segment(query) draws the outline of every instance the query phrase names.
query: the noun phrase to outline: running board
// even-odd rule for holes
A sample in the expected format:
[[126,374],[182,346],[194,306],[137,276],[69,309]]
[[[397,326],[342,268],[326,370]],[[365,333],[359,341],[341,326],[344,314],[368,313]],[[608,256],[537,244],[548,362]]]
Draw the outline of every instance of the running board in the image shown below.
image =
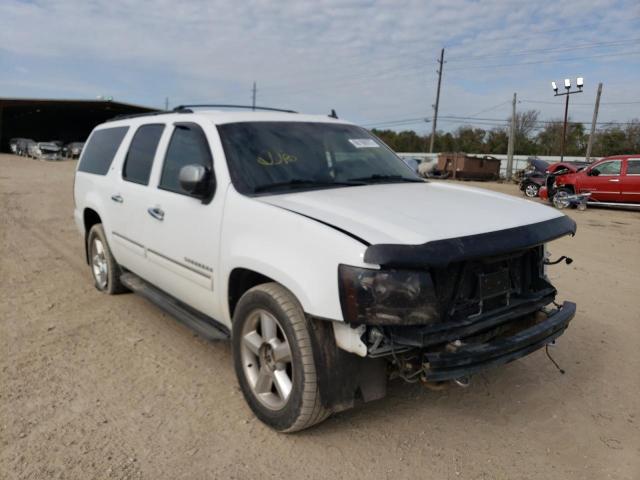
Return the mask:
[[613,202],[604,202],[592,200],[589,200],[587,204],[589,206],[596,206],[615,207],[623,209],[634,210],[640,209],[640,204],[625,203]]
[[185,305],[181,302],[153,286],[133,273],[127,272],[120,276],[121,283],[129,289],[145,298],[190,328],[204,338],[212,341],[217,340],[228,340],[230,336],[228,329],[211,318]]

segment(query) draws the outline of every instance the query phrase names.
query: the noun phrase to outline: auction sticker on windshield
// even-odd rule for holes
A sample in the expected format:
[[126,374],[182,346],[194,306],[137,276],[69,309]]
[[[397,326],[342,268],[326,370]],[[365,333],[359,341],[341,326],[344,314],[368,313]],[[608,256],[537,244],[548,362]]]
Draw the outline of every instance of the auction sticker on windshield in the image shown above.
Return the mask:
[[379,146],[373,139],[365,138],[363,139],[349,139],[350,143],[357,148],[379,148]]

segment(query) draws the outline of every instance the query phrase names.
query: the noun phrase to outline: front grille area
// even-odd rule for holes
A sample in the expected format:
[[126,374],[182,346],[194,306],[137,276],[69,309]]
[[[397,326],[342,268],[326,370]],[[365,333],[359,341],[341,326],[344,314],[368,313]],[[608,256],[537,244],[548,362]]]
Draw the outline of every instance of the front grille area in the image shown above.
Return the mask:
[[433,268],[431,271],[440,310],[440,317],[443,322],[453,322],[482,315],[506,307],[519,300],[534,298],[553,288],[544,278],[543,267],[544,254],[542,245],[533,248],[499,256],[485,258],[477,260],[454,263],[444,268]]

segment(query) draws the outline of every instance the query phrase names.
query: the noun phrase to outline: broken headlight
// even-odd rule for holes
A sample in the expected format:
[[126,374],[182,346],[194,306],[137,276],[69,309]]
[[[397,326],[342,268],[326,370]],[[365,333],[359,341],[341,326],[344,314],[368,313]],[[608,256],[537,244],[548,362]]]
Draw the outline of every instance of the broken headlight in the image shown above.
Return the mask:
[[439,318],[438,305],[430,273],[426,271],[385,269],[378,270],[339,265],[339,285],[342,310],[345,321],[354,324],[387,325],[422,325],[436,322]]

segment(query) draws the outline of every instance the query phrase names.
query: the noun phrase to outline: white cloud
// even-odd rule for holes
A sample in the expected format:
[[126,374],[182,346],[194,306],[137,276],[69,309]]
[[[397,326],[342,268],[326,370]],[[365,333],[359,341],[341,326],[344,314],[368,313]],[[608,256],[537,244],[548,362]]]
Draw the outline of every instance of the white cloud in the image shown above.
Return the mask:
[[[6,91],[34,93],[41,82],[43,93],[55,90],[51,82],[59,82],[59,90],[68,91],[79,85],[78,96],[91,91],[107,91],[124,100],[159,104],[166,94],[179,102],[200,100],[247,101],[252,80],[258,80],[259,102],[325,112],[331,108],[360,122],[429,115],[435,88],[435,60],[442,45],[448,48],[441,111],[468,115],[508,99],[515,90],[523,97],[549,99],[548,81],[570,75],[584,74],[589,92],[598,80],[623,82],[624,98],[611,90],[612,100],[640,100],[638,55],[608,59],[600,57],[560,64],[542,63],[506,68],[468,68],[477,66],[590,56],[595,53],[640,50],[640,9],[635,0],[615,2],[604,0],[552,2],[441,0],[426,2],[418,0],[217,1],[201,0],[191,2],[110,0],[41,2],[3,1],[0,5],[0,54],[34,73],[40,70],[45,78],[26,83],[17,69],[4,69],[0,75],[0,85],[14,85]],[[562,47],[626,40],[630,43],[564,52]],[[610,112],[621,119],[633,116],[634,109],[617,107]],[[555,116],[554,107],[539,105],[545,116]],[[100,66],[100,75],[81,65]],[[504,56],[508,52],[529,52],[518,56]],[[626,82],[619,75],[636,76]]]

